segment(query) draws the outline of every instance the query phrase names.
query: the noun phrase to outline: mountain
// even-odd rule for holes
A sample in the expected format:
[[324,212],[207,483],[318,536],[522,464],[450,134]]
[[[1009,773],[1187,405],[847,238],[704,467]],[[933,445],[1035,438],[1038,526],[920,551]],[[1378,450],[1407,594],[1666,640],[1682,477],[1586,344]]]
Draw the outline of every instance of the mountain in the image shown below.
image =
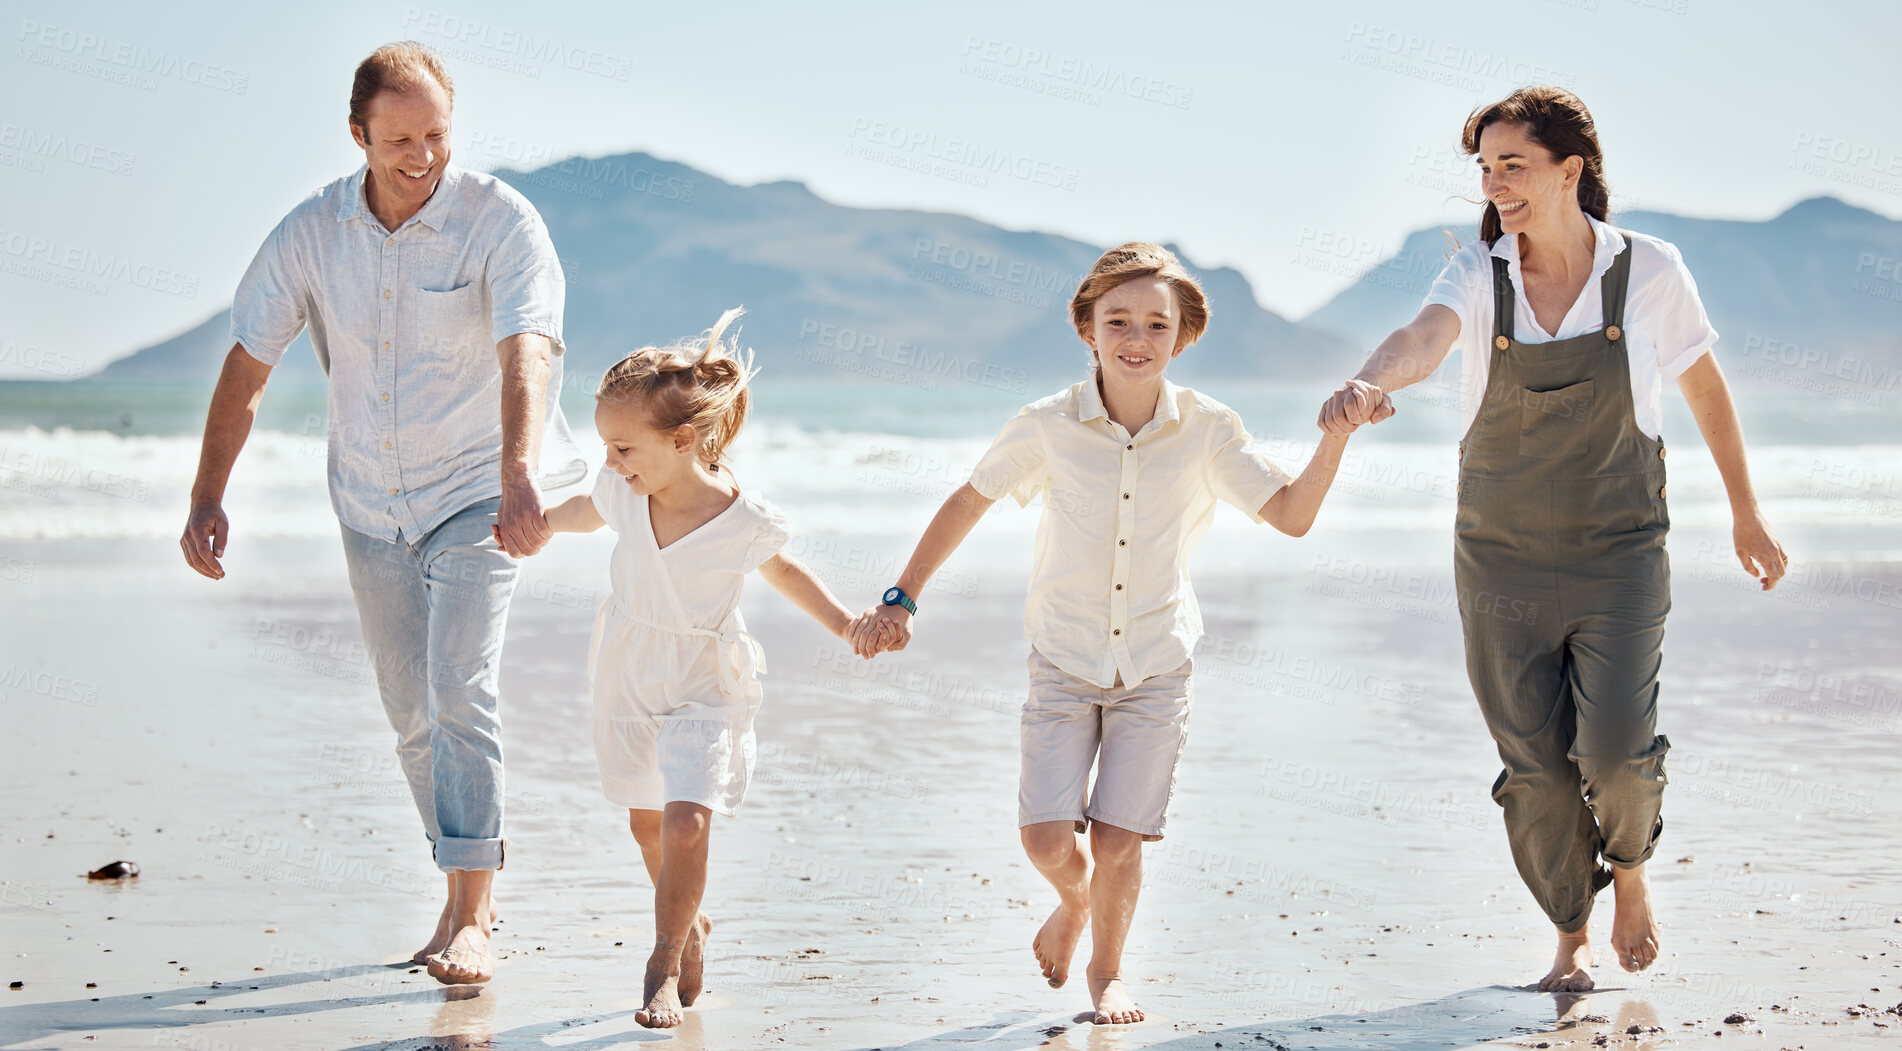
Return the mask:
[[[968,217],[924,211],[854,208],[825,201],[796,181],[737,186],[683,165],[635,153],[616,157],[571,159],[531,172],[497,171],[534,203],[546,222],[568,278],[565,326],[568,383],[590,385],[607,366],[643,343],[665,343],[703,331],[729,306],[746,305],[743,338],[768,376],[833,377],[845,382],[897,382],[929,390],[959,380],[1035,392],[1023,379],[1077,375],[1087,354],[1068,321],[1067,300],[1103,247],[1045,233],[1006,230]],[[1209,333],[1178,365],[1182,377],[1330,378],[1353,365],[1356,348],[1332,333],[1295,323],[1259,306],[1247,280],[1230,268],[1200,268],[1184,257],[1212,298],[1213,320]],[[112,363],[98,377],[213,381],[228,346],[228,310],[186,333]],[[318,377],[307,339],[288,354],[285,377]]]
[[[1720,339],[1718,347],[1733,383],[1746,388],[1787,389],[1874,395],[1892,392],[1902,371],[1902,223],[1829,197],[1804,200],[1768,221],[1708,220],[1637,210],[1611,216],[1616,225],[1662,238],[1678,246]],[[1433,227],[1414,231],[1395,254],[1369,269],[1353,284],[1303,320],[1307,324],[1339,333],[1367,350],[1414,316],[1450,250],[1448,234],[1469,245],[1476,237],[1476,225],[1452,228]]]

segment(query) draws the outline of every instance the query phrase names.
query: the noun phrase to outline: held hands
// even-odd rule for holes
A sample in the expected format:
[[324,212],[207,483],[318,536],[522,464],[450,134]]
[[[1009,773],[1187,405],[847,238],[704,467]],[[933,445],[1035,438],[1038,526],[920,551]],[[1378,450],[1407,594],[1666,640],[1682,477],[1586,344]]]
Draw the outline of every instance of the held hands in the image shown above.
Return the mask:
[[546,545],[553,535],[545,515],[538,486],[526,474],[511,478],[505,474],[497,520],[492,527],[499,545],[505,553],[518,557],[533,556]]
[[911,639],[910,614],[901,607],[880,605],[869,608],[851,623],[847,633],[857,655],[869,659],[883,652],[904,649]]
[[1744,570],[1759,579],[1763,591],[1771,590],[1786,573],[1789,565],[1789,558],[1761,514],[1753,509],[1748,515],[1737,515],[1733,529],[1734,549]]
[[1380,422],[1394,415],[1397,411],[1390,396],[1379,387],[1361,380],[1349,380],[1324,403],[1317,421],[1318,426],[1328,434],[1343,436],[1350,434],[1364,424]]
[[[511,551],[498,525],[492,523],[491,530],[499,551],[504,554],[515,558],[519,553]],[[552,529],[548,535],[552,536]],[[546,525],[545,516],[543,525]]]

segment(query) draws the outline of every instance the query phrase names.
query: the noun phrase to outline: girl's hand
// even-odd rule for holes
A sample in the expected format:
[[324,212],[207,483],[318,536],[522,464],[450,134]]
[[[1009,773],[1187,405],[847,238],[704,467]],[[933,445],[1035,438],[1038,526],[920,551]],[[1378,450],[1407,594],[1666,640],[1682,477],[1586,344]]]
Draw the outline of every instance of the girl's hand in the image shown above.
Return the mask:
[[1733,527],[1733,540],[1735,551],[1745,571],[1758,578],[1764,591],[1771,590],[1787,572],[1789,558],[1761,514],[1753,509],[1747,516],[1738,516]]

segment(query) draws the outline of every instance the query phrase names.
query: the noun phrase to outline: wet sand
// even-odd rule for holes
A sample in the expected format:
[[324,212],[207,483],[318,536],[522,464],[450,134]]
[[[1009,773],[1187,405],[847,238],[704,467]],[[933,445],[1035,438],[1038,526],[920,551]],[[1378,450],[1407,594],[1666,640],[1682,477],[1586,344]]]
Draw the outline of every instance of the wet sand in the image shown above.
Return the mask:
[[[1599,969],[1599,992],[1564,998],[1524,990],[1550,963],[1550,933],[1516,879],[1489,789],[1498,764],[1465,685],[1449,571],[1436,540],[1348,533],[1237,546],[1219,530],[1196,566],[1209,637],[1198,659],[1198,698],[1166,839],[1152,846],[1125,969],[1150,1021],[1120,1029],[1088,1025],[1080,952],[1071,988],[1047,989],[1028,946],[1055,897],[1020,854],[1015,829],[1016,709],[1023,699],[1022,538],[979,538],[923,612],[911,651],[867,666],[756,582],[745,609],[769,656],[759,770],[740,819],[716,822],[707,909],[716,921],[705,996],[679,1031],[652,1034],[635,1025],[652,894],[621,813],[599,797],[581,666],[608,538],[571,538],[529,564],[512,613],[504,686],[511,805],[496,980],[478,989],[444,989],[405,962],[432,927],[442,889],[395,765],[335,541],[236,541],[224,583],[190,575],[171,542],[17,543],[0,586],[7,611],[0,913],[11,989],[0,1002],[0,1048],[608,1048],[667,1041],[680,1048],[1159,1048],[1758,1047],[1894,1046],[1902,1000],[1902,842],[1892,808],[1902,793],[1895,564],[1835,562],[1767,598],[1691,536],[1673,535],[1676,599],[1667,650],[1663,729],[1673,740],[1664,842],[1652,866],[1664,954],[1646,975]],[[903,550],[908,538],[841,538],[810,560],[852,606],[884,585],[850,552]],[[136,881],[89,883],[86,873],[120,857],[143,867]]]

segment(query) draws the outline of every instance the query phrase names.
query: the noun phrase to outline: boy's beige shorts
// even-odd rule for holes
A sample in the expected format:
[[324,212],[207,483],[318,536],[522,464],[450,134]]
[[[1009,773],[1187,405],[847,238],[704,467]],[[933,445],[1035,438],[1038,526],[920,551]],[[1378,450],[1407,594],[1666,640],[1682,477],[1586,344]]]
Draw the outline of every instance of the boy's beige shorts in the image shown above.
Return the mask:
[[[1019,826],[1071,819],[1081,833],[1088,819],[1136,832],[1148,840],[1161,840],[1167,807],[1174,789],[1177,764],[1185,742],[1192,689],[1193,658],[1171,671],[1153,676],[1137,685],[1102,687],[1065,673],[1033,648],[1028,660],[1029,690],[1021,721],[1022,762],[1019,798]],[[1088,779],[1093,764],[1098,769],[1093,787]]]

